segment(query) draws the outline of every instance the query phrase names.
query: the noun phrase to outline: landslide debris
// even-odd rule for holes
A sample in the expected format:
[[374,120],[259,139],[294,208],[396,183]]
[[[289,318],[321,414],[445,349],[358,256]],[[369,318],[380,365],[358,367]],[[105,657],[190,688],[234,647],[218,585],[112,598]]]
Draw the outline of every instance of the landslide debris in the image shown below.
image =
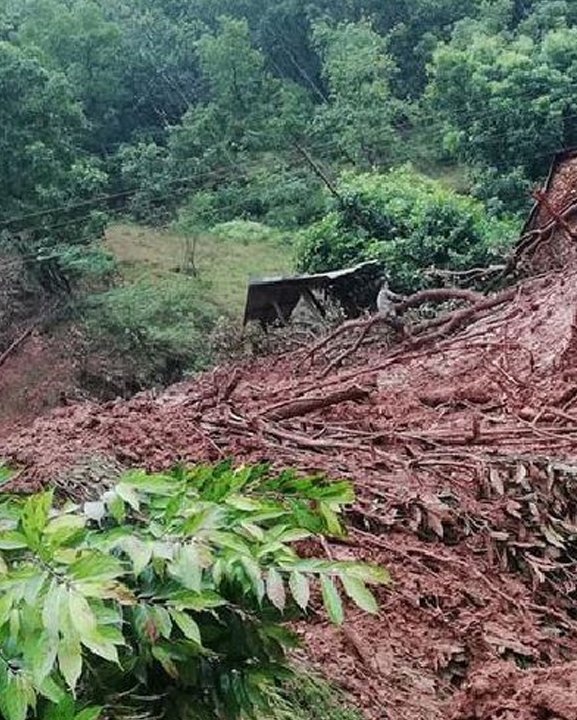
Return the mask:
[[[395,584],[382,592],[380,616],[366,619],[351,608],[346,629],[333,628],[313,616],[299,627],[310,657],[352,693],[369,718],[393,720],[577,719],[577,324],[577,261],[560,266],[554,263],[500,295],[459,305],[441,320],[391,329],[385,323],[357,324],[315,346],[242,365],[218,368],[159,394],[147,393],[102,405],[87,403],[61,409],[0,440],[0,455],[21,469],[11,487],[27,491],[52,481],[75,498],[92,496],[107,481],[90,467],[82,471],[88,457],[106,458],[112,467],[139,465],[152,469],[233,455],[238,462],[259,460],[353,478],[358,498],[349,514],[350,536],[331,545],[330,552],[338,558],[354,557],[379,561],[389,567]],[[542,261],[544,242],[554,257],[554,242],[568,243],[564,224],[536,244]]]

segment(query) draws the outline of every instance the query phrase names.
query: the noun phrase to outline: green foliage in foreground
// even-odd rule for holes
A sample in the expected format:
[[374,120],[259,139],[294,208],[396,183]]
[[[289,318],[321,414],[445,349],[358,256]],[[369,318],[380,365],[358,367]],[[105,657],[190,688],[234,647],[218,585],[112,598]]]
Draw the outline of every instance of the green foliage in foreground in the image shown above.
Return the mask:
[[422,176],[407,165],[390,171],[386,174],[345,174],[340,185],[342,202],[322,220],[302,232],[298,253],[298,264],[303,269],[311,271],[331,270],[367,259],[381,259],[397,291],[412,292],[428,283],[427,271],[434,268],[458,270],[489,264],[498,260],[507,249],[517,230],[516,221],[489,216],[481,202],[446,189],[438,182]]
[[367,585],[387,582],[387,572],[371,564],[300,558],[290,544],[314,535],[339,535],[343,530],[337,513],[354,498],[349,484],[299,476],[290,470],[274,475],[266,465],[233,469],[228,462],[159,474],[131,471],[99,501],[56,508],[50,491],[23,500],[7,496],[0,504],[0,718],[14,720],[36,717],[49,720],[94,720],[98,718],[159,717],[182,719],[253,717],[270,709],[272,687],[287,674],[285,651],[296,642],[283,623],[308,609],[317,586],[331,621],[343,622],[342,589],[362,610],[377,612],[376,600]]

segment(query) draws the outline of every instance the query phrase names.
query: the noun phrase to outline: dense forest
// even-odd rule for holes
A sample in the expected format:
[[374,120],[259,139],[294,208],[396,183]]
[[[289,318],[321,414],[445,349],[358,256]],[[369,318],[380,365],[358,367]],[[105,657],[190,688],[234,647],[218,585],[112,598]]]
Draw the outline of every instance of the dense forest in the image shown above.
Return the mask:
[[101,241],[106,228],[121,218],[144,225],[170,227],[187,239],[225,225],[239,243],[245,233],[275,236],[290,253],[294,268],[307,271],[334,269],[363,259],[381,259],[397,292],[410,291],[438,279],[431,270],[456,270],[500,262],[531,203],[530,190],[543,179],[555,152],[577,142],[577,6],[568,0],[414,0],[398,3],[352,0],[336,3],[325,0],[0,0],[0,163],[0,241],[5,268],[19,263],[26,275],[26,293],[63,299],[84,317],[93,334],[112,333],[125,351],[136,343],[154,349],[176,347],[190,368],[208,361],[195,339],[209,331],[226,308],[205,298],[202,274],[188,284],[179,277],[162,283],[152,303],[149,281],[117,282],[117,261]]

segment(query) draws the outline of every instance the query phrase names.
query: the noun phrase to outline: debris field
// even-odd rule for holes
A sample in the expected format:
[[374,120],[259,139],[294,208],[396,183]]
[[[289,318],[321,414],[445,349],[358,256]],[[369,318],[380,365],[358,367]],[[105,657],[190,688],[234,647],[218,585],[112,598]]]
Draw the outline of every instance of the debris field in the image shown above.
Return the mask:
[[[0,454],[21,469],[10,489],[29,491],[51,482],[74,498],[90,497],[124,465],[160,469],[182,461],[214,460],[232,455],[237,462],[260,460],[353,479],[358,499],[348,514],[349,536],[329,544],[334,557],[373,559],[389,567],[394,583],[379,592],[380,615],[368,617],[350,607],[345,628],[334,628],[315,614],[299,626],[308,657],[348,692],[371,720],[573,720],[577,719],[577,259],[566,197],[553,180],[545,210],[520,242],[523,278],[494,294],[441,290],[408,300],[397,311],[408,318],[401,329],[378,317],[346,324],[311,346],[242,364],[219,367],[159,394],[148,393],[102,405],[87,403],[62,408],[0,439]],[[410,316],[411,308],[439,300],[452,302],[441,314],[426,319]]]

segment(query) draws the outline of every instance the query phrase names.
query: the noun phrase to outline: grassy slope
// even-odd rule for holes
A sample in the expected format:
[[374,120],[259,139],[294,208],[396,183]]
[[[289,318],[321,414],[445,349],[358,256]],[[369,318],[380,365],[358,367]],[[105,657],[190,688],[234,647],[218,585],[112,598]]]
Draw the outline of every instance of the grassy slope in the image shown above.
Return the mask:
[[[227,239],[206,233],[199,237],[195,255],[195,264],[201,280],[207,283],[208,299],[237,317],[243,313],[249,275],[259,275],[291,271],[291,248],[286,244],[271,237],[255,238],[254,233],[250,233],[248,239]],[[165,276],[181,267],[184,263],[186,242],[183,236],[170,231],[127,224],[119,224],[108,227],[106,245],[118,259],[126,281],[136,280],[143,276]]]

